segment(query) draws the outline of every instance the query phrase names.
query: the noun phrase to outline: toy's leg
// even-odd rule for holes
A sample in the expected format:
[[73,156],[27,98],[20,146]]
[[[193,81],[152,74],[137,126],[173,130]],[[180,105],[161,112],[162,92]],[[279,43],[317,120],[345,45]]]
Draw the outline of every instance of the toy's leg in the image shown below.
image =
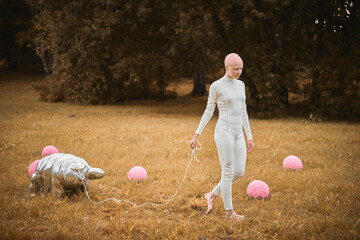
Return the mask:
[[37,193],[38,193],[40,189],[38,185],[37,184],[32,182],[29,187],[30,191],[30,196],[35,196],[36,194]]
[[52,176],[51,178],[50,173],[45,172],[42,177],[43,185],[42,183],[43,189],[43,193],[46,194],[44,193],[49,193],[51,191],[52,181]]
[[34,175],[33,176],[31,179],[31,183],[29,188],[30,192],[30,196],[36,196],[34,195],[40,192],[40,186],[38,181],[39,177],[40,176]]
[[[85,192],[85,188],[84,185],[82,185],[76,188],[76,193],[79,194],[83,193]],[[85,185],[86,185],[86,189],[89,191],[90,184],[90,180],[86,180],[88,181],[84,181]]]
[[61,183],[56,177],[52,177],[51,184],[51,193],[54,198],[61,198],[62,196],[65,192],[65,191]]

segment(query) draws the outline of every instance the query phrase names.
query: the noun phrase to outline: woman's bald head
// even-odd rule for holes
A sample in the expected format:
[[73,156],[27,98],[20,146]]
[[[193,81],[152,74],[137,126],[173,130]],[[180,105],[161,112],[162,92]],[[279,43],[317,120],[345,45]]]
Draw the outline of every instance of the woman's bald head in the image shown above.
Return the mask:
[[239,55],[235,53],[232,53],[227,55],[224,61],[226,72],[225,74],[228,78],[235,79],[233,78],[237,79],[239,78],[242,72],[243,68],[243,62]]
[[228,54],[225,58],[224,62],[225,68],[230,65],[243,64],[243,62],[239,55],[235,53],[232,53]]

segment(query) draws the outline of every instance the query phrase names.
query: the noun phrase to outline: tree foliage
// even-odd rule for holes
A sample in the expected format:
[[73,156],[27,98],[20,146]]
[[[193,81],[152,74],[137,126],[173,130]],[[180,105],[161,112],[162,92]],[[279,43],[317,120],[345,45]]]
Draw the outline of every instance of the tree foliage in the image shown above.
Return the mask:
[[314,104],[312,109],[315,114],[319,114],[325,116],[337,116],[348,117],[352,114],[360,114],[360,72],[357,66],[360,64],[360,51],[359,47],[360,41],[360,10],[358,1],[351,1],[338,0],[330,2],[324,1],[313,2],[307,5],[315,10],[315,24],[312,28],[308,29],[306,42],[312,54],[309,54],[310,66],[312,70],[312,80],[311,99]]
[[39,61],[39,59],[32,48],[27,47],[31,41],[31,14],[28,6],[24,0],[0,0],[0,70],[8,69],[12,70],[25,68],[28,64],[31,67],[35,67]]
[[245,66],[242,78],[248,89],[250,105],[258,111],[275,113],[289,106],[289,92],[299,92],[299,81],[295,80],[300,71],[309,73],[310,83],[303,93],[314,114],[330,117],[335,116],[347,117],[359,114],[359,69],[359,33],[359,5],[356,1],[342,0],[323,1],[239,0],[210,1],[180,0],[169,1],[147,0],[107,0],[83,1],[67,0],[61,1],[27,0],[33,12],[35,29],[34,45],[51,73],[48,78],[49,88],[43,91],[43,97],[53,101],[63,101],[90,104],[98,104],[127,99],[150,98],[157,97],[164,100],[167,83],[183,76],[192,76],[194,80],[193,96],[202,96],[206,94],[205,84],[221,77],[224,57],[231,52],[238,52],[243,59]]
[[[152,1],[94,1],[88,2],[68,0],[59,2],[39,1],[28,1],[36,15],[35,25],[37,30],[35,41],[37,45],[38,54],[44,58],[44,53],[50,53],[51,74],[48,78],[49,88],[44,88],[42,92],[43,98],[53,101],[63,101],[75,103],[94,104],[103,104],[113,101],[126,99],[141,98],[164,97],[168,79],[163,76],[171,77],[175,75],[173,70],[175,61],[171,60],[174,54],[171,50],[171,29],[166,26],[168,20],[171,16],[171,12],[165,11],[170,7],[164,3],[156,3]],[[159,6],[155,8],[151,6]]]

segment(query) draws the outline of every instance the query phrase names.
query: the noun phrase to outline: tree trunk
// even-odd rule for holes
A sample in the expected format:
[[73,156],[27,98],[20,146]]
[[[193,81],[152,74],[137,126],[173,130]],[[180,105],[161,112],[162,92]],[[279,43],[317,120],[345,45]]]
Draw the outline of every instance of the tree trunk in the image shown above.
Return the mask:
[[320,92],[318,86],[318,81],[320,77],[320,73],[319,70],[314,69],[313,71],[312,69],[312,82],[310,94],[310,103],[312,107],[312,111],[316,111],[319,108],[321,99]]
[[5,56],[6,62],[7,60],[8,68],[8,69],[15,70],[13,69],[17,69],[18,65],[17,66],[17,61],[16,54],[18,54],[13,52],[15,51],[11,51],[11,49],[5,44],[6,42],[1,40],[1,37],[0,40],[1,46],[0,44],[1,50]]
[[194,80],[193,89],[190,95],[193,96],[204,96],[206,93],[206,89],[205,72],[199,59],[198,58],[194,65]]
[[249,81],[247,81],[247,86],[249,87],[250,95],[250,96],[256,107],[260,106],[259,105],[259,99],[257,95],[257,91],[256,86],[253,81],[254,80],[249,79]]
[[289,105],[288,87],[285,85],[281,85],[279,90],[280,102],[286,105]]
[[165,88],[166,86],[164,76],[164,67],[160,64],[159,63],[158,75],[159,73],[158,82],[158,98],[160,101],[164,101],[166,99],[165,96]]
[[45,73],[50,75],[51,73],[52,75],[52,66],[53,68],[52,59],[52,54],[48,51],[47,50],[41,53],[41,58],[43,65]]

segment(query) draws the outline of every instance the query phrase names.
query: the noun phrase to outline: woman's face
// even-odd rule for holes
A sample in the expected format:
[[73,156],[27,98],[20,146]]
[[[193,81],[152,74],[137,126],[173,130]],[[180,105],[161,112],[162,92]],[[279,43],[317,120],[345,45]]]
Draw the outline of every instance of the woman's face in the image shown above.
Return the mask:
[[242,72],[243,68],[243,63],[242,61],[238,61],[227,65],[226,68],[227,74],[229,77],[238,79],[240,76]]

